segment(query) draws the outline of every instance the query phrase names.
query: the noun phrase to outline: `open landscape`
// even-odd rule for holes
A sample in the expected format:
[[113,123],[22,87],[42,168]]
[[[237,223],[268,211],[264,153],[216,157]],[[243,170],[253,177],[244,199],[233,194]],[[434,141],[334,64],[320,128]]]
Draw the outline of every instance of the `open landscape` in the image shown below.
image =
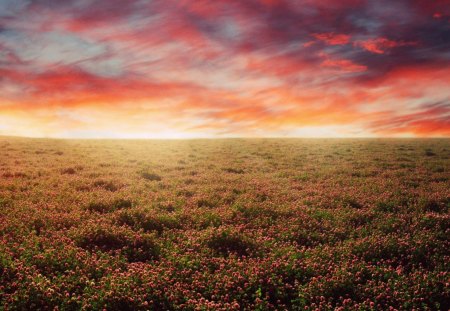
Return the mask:
[[20,0],[0,0],[0,311],[140,311],[301,311],[450,311],[450,0]]
[[3,310],[311,310],[449,310],[450,220],[449,139],[222,139],[188,140],[67,140],[0,137],[0,299]]

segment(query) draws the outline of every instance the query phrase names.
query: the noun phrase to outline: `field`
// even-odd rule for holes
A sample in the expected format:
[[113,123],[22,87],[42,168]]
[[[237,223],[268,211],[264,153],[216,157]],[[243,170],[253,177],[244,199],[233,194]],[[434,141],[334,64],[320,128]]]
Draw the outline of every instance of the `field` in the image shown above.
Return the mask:
[[450,214],[450,139],[284,139],[156,140],[61,140],[0,137],[0,309],[9,310],[102,310],[335,310],[448,310],[450,306]]

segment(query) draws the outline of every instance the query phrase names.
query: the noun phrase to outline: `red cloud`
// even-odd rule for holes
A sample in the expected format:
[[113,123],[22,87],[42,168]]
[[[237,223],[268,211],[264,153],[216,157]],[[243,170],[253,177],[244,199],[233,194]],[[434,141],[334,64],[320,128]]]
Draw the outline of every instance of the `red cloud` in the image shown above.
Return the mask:
[[282,2],[282,0],[259,0],[262,4],[268,7],[274,7],[281,4]]
[[330,45],[343,45],[349,43],[350,39],[350,35],[345,34],[325,33],[317,33],[313,34],[313,37]]
[[367,68],[367,67],[363,65],[358,64],[350,60],[346,59],[336,59],[332,58],[327,54],[322,52],[318,54],[322,57],[326,59],[322,61],[321,66],[330,68],[337,69],[344,72],[362,72],[368,69]]
[[370,124],[372,131],[378,134],[386,135],[390,135],[402,133],[413,134],[419,136],[450,136],[450,105],[446,105],[445,103],[437,103],[439,104],[427,105],[417,112],[396,116],[393,112],[391,116],[387,113],[385,117]]
[[206,92],[204,88],[193,84],[169,82],[157,82],[141,78],[136,76],[102,77],[75,68],[62,66],[42,73],[37,73],[1,70],[4,79],[20,86],[28,91],[23,93],[20,99],[15,99],[15,104],[8,109],[23,109],[23,107],[41,109],[46,106],[50,109],[55,106],[62,107],[87,106],[110,106],[127,102],[135,102],[139,105],[142,101],[149,100],[175,98],[187,98],[192,94],[196,94],[202,89]]
[[[448,133],[448,110],[425,108],[426,113],[417,113],[424,98],[437,102],[448,95],[448,64],[437,50],[440,46],[426,45],[428,41],[419,36],[416,41],[435,49],[424,50],[422,66],[417,65],[416,53],[387,53],[398,47],[415,45],[411,38],[417,38],[404,30],[405,41],[388,39],[389,32],[374,33],[372,39],[353,41],[367,35],[360,25],[353,25],[347,13],[356,14],[353,8],[363,8],[365,1],[355,0],[306,0],[301,3],[310,10],[294,7],[295,1],[273,0],[241,1],[174,0],[146,2],[113,0],[96,4],[89,8],[60,4],[50,8],[37,2],[30,6],[30,11],[17,18],[26,29],[18,27],[17,32],[25,32],[17,40],[54,31],[53,38],[69,34],[78,39],[67,46],[81,51],[86,46],[97,45],[107,51],[96,58],[43,65],[30,56],[26,62],[20,58],[21,42],[10,51],[12,38],[8,38],[9,47],[0,44],[0,112],[7,110],[33,115],[30,111],[39,110],[39,115],[46,115],[42,128],[63,117],[56,113],[61,108],[90,115],[89,111],[104,112],[112,116],[110,121],[99,118],[99,122],[116,130],[115,117],[122,118],[122,125],[137,128],[136,120],[142,117],[142,124],[160,120],[162,113],[170,122],[183,124],[183,128],[201,128],[226,132],[254,130],[282,130],[286,127],[349,125],[382,135],[401,133],[439,135]],[[107,60],[121,68],[110,75],[108,70],[102,71],[98,63]],[[443,8],[432,6],[427,12],[444,12]],[[44,52],[38,50],[28,53],[38,57]],[[442,22],[427,15],[433,25]],[[83,126],[83,122],[72,122],[74,128]],[[46,26],[34,25],[35,19]],[[420,0],[423,6],[428,7],[426,0]],[[359,48],[371,52],[361,54]],[[27,24],[27,17],[33,21]]]
[[335,60],[329,59],[327,59],[323,61],[321,65],[325,67],[329,67],[338,69],[347,72],[362,72],[366,70],[367,68],[366,66],[357,64],[351,61],[352,60],[341,59]]
[[383,54],[387,51],[391,49],[396,47],[417,45],[417,42],[412,42],[396,41],[390,40],[386,38],[375,38],[377,39],[372,39],[361,41],[355,41],[354,45],[362,48],[370,52],[378,54]]

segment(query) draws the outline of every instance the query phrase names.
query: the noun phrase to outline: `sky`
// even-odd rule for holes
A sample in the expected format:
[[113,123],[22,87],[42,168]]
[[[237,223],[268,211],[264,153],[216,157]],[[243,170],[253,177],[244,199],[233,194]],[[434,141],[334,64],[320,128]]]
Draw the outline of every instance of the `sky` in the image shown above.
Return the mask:
[[450,0],[146,0],[0,0],[0,135],[75,138],[165,138],[222,137],[450,137]]

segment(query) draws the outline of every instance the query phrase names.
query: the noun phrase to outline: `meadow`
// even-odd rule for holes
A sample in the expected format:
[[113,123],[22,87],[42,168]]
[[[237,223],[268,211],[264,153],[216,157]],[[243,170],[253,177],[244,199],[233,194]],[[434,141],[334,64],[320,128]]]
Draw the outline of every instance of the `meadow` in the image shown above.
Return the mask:
[[450,306],[450,214],[450,139],[233,139],[197,140],[60,140],[0,137],[0,309],[5,310],[407,310],[448,310]]

